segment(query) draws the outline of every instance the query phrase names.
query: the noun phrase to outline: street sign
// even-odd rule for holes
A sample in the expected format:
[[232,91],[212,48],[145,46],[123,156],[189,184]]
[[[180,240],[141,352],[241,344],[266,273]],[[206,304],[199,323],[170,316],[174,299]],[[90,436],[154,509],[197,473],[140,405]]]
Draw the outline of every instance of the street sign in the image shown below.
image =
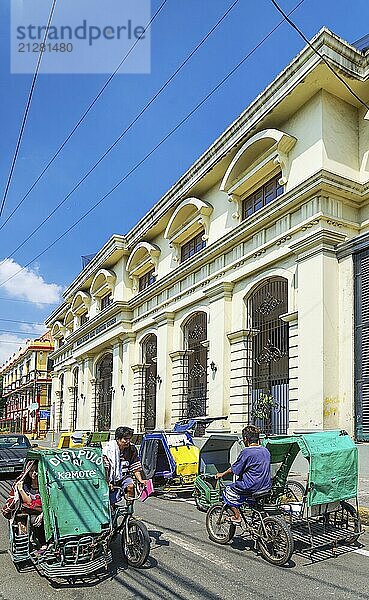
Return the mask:
[[29,409],[31,411],[37,410],[39,407],[38,403],[36,402],[34,402],[30,404]]
[[40,413],[40,419],[46,419],[50,418],[50,411],[48,410],[41,410]]

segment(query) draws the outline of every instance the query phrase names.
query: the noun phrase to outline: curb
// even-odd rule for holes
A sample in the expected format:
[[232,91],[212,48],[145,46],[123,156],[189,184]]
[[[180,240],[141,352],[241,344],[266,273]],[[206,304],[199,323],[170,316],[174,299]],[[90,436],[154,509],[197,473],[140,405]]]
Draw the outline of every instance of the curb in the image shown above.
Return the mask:
[[369,525],[369,508],[365,507],[359,507],[359,513],[362,525]]

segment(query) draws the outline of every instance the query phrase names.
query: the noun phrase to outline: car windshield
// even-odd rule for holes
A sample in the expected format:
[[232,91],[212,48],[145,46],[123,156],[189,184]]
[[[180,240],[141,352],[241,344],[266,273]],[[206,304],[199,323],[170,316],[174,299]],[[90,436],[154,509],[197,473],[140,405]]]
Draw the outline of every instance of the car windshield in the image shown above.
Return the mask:
[[1,436],[0,439],[0,449],[5,448],[29,448],[30,444],[28,440],[25,436],[14,436],[8,435],[10,436]]

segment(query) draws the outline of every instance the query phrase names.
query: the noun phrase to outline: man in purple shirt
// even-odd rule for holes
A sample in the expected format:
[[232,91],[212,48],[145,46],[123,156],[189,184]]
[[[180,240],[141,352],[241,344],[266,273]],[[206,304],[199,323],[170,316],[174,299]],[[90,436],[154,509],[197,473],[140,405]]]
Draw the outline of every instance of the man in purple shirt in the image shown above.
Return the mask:
[[216,474],[217,479],[224,477],[227,474],[233,473],[235,476],[235,481],[224,488],[223,495],[224,500],[232,509],[234,516],[230,519],[235,523],[241,523],[241,517],[239,508],[252,494],[259,491],[271,489],[271,459],[269,451],[260,445],[259,429],[254,426],[248,426],[243,429],[242,434],[245,447],[241,452],[234,464],[225,472]]

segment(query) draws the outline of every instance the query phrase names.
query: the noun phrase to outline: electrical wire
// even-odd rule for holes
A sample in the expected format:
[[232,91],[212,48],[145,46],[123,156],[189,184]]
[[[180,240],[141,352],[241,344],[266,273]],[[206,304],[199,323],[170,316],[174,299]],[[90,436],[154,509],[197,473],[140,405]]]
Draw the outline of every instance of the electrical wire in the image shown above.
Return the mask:
[[[37,333],[39,332],[31,332],[17,331],[2,329],[0,329],[0,333],[4,333],[19,334],[26,336],[29,336],[31,333],[32,335]],[[46,325],[45,328],[46,330]],[[0,341],[1,343],[1,339]]]
[[[137,44],[140,40],[138,37],[135,42],[125,55],[115,70],[109,77],[98,93],[72,129],[71,131],[57,150],[42,171],[22,198],[0,227],[0,231],[3,228],[23,203],[34,188],[69,141],[97,101],[103,93],[126,60],[134,49]],[[147,25],[146,24],[145,31],[149,28],[168,0],[164,0]]]
[[287,15],[275,0],[271,0],[272,3],[288,23],[300,36],[308,45],[320,58],[328,67],[331,71],[336,77],[360,103],[369,111],[369,106],[366,102],[362,100],[345,80],[340,75],[332,65],[329,60],[320,53],[313,45],[305,35],[293,21],[289,18],[289,14]]
[[[12,340],[14,341],[8,340],[4,340],[0,338],[0,345],[3,344],[10,344],[15,345],[19,347],[22,347],[18,344],[23,341],[27,341],[25,340]],[[0,366],[1,368],[1,363]]]
[[[35,71],[33,77],[31,86],[26,105],[21,125],[15,150],[12,161],[10,170],[6,184],[2,201],[0,208],[0,217],[1,217],[4,209],[8,194],[8,193],[19,152],[28,115],[30,108],[35,87],[43,54],[42,50],[40,49]],[[44,47],[46,42],[47,37],[53,16],[57,0],[53,0],[45,32],[43,43],[44,46],[40,46],[40,48]]]
[[131,122],[100,157],[94,164],[77,183],[73,188],[59,203],[44,219],[10,254],[4,260],[9,259],[29,241],[41,228],[66,202],[115,147],[131,129],[159,96],[173,80],[177,75],[206,41],[218,27],[236,5],[238,4],[239,0],[235,0],[232,5],[228,8],[222,16],[203,38],[184,60],[144,107]]
[[4,297],[0,297],[0,301],[4,301],[19,302],[41,305],[50,306],[58,304],[58,301],[52,302],[42,302],[29,300],[23,299],[8,298]]
[[[255,52],[285,21],[282,20],[246,55],[194,108],[142,159],[98,201],[76,221],[70,226],[43,250],[34,257],[20,269],[11,276],[0,283],[0,287],[15,277],[52,248],[83,220],[110,195],[132,174],[170,137],[211,97]],[[300,0],[300,1],[288,14],[292,14],[305,0]]]
[[45,324],[38,322],[32,322],[17,320],[9,319],[0,317],[0,321],[15,323],[25,324],[32,325],[37,325],[42,326]]

